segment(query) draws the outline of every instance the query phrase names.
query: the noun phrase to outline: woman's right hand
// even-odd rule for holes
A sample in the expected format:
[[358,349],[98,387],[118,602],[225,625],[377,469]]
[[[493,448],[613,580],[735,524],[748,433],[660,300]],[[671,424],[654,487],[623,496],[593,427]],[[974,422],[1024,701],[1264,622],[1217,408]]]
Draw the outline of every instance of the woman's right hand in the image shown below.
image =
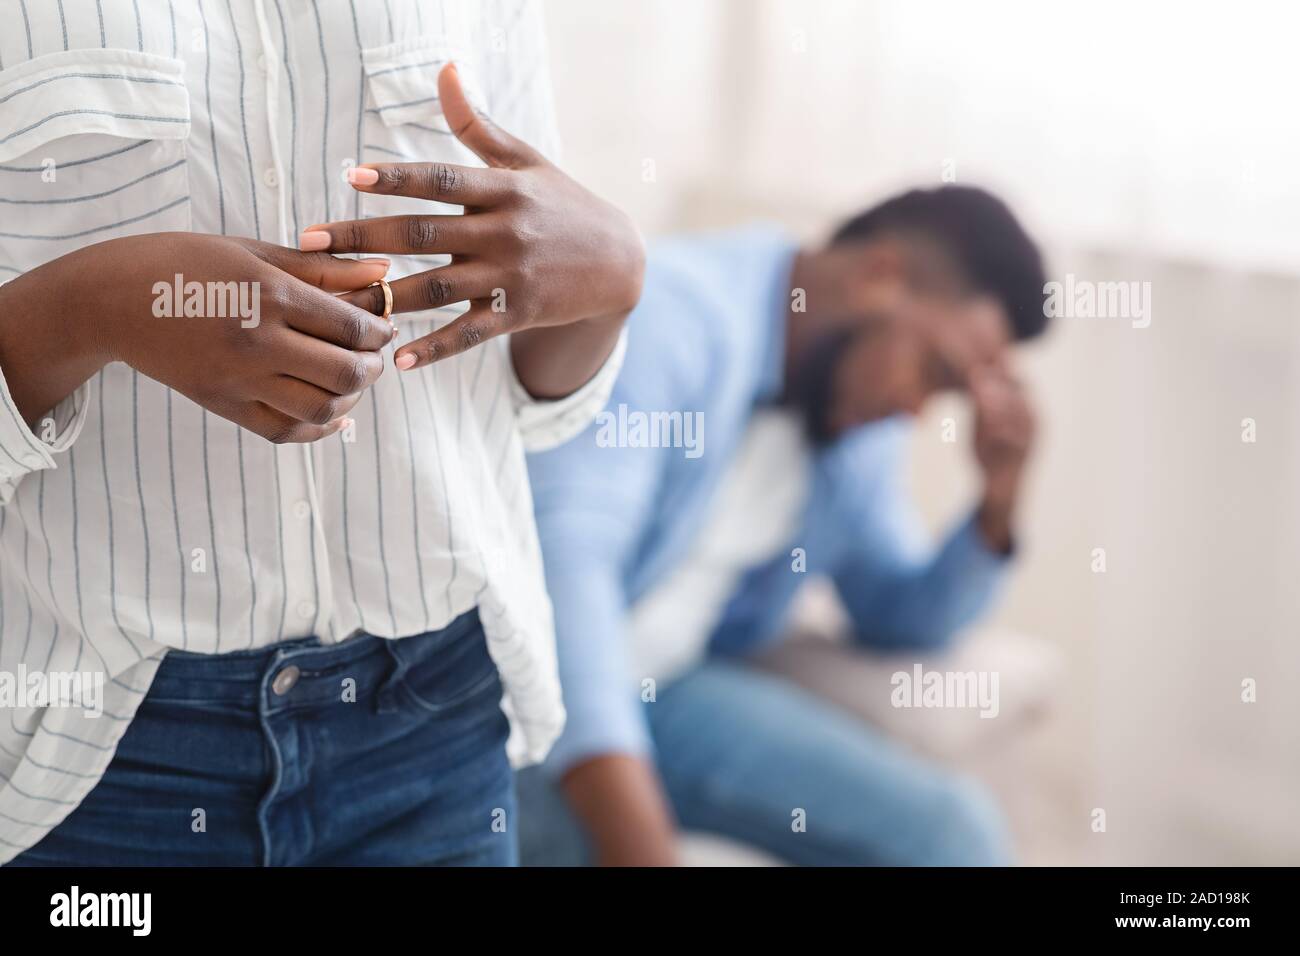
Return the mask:
[[[338,432],[346,423],[345,415],[383,371],[382,349],[395,335],[392,324],[330,294],[361,289],[386,275],[387,260],[347,261],[322,253],[306,253],[248,239],[185,233],[161,233],[115,239],[89,246],[37,268],[0,287],[0,368],[23,417],[32,424],[110,361],[122,361],[212,411],[276,443],[313,441]],[[203,290],[190,308],[202,314],[185,316],[186,294],[174,302],[178,275],[183,291]]]

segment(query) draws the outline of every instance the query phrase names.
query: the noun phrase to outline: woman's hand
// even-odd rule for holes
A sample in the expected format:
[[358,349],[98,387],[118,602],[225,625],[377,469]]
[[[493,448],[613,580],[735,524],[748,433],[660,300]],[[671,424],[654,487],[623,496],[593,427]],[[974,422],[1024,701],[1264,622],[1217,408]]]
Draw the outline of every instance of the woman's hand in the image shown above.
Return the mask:
[[[612,348],[623,321],[640,296],[645,253],[638,233],[624,213],[592,194],[530,147],[474,112],[464,95],[453,64],[439,75],[439,92],[446,119],[457,137],[488,165],[488,169],[438,163],[371,164],[350,170],[350,182],[362,192],[421,198],[465,206],[464,215],[408,215],[312,226],[300,238],[301,248],[335,253],[450,254],[451,264],[392,282],[395,312],[420,311],[468,299],[471,309],[450,324],[395,351],[398,369],[415,368],[468,349],[494,336],[511,332],[516,367],[526,387],[535,394],[567,394],[595,373]],[[381,311],[375,289],[344,297],[373,311]],[[566,327],[564,335],[537,335]]]
[[[383,370],[382,350],[395,334],[394,326],[330,293],[359,289],[385,275],[389,263],[340,260],[324,254],[308,254],[252,240],[199,234],[173,233],[127,237],[91,245],[33,270],[0,287],[0,367],[23,417],[32,424],[110,361],[121,361],[214,412],[274,442],[311,442],[339,431],[345,415]],[[174,294],[179,275],[182,295]]]

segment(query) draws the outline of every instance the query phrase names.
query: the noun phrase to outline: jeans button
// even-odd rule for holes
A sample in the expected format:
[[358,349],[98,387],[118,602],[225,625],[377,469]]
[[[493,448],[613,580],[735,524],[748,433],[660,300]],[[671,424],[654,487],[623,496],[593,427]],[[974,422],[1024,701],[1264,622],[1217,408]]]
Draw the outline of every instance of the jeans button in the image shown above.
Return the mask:
[[276,676],[272,684],[272,689],[277,696],[285,696],[296,684],[300,676],[300,669],[294,665],[289,665],[280,671]]

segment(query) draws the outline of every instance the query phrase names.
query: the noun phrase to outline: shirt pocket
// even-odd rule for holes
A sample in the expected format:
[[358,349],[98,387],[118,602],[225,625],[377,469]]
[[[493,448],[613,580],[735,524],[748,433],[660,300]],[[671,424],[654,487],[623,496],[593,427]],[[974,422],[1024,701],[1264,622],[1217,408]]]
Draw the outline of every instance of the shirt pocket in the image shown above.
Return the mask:
[[133,234],[191,230],[191,217],[186,145],[190,132],[190,105],[181,61],[128,50],[106,49],[54,52],[0,72],[0,282],[94,242]]
[[[362,56],[366,87],[362,131],[362,152],[358,163],[448,163],[479,167],[485,164],[457,139],[446,122],[438,95],[438,74],[447,63],[455,62],[470,104],[482,110],[485,104],[476,55],[469,44],[419,38],[364,50]],[[361,194],[357,206],[361,219],[400,215],[445,215],[462,213],[462,207],[415,198]],[[391,256],[390,280],[447,264],[448,256]],[[447,319],[466,311],[464,302],[429,311],[427,318]]]

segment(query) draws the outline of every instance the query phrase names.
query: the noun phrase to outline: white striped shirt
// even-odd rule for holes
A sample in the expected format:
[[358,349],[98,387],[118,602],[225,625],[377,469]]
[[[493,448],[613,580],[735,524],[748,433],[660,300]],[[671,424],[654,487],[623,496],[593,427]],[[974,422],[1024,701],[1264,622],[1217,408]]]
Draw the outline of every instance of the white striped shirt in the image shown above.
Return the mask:
[[[356,432],[310,445],[272,445],[120,363],[111,364],[30,430],[0,381],[0,674],[98,671],[106,676],[101,717],[68,706],[0,706],[0,863],[32,845],[76,807],[101,776],[168,647],[223,653],[310,635],[338,642],[361,630],[391,639],[437,629],[477,605],[504,684],[512,760],[521,764],[542,758],[563,724],[551,621],[524,462],[524,449],[554,445],[578,432],[604,403],[624,345],[579,393],[557,402],[532,402],[515,376],[505,338],[414,373],[385,373],[352,412]],[[300,229],[319,222],[440,209],[415,200],[357,193],[342,178],[358,162],[443,160],[482,165],[450,135],[436,100],[436,73],[449,58],[456,60],[468,91],[505,128],[553,156],[556,142],[540,10],[524,0],[0,0],[0,282],[92,242],[132,234],[179,230],[249,236],[293,247]],[[401,339],[424,334],[464,310],[462,306],[400,319]],[[394,256],[390,279],[429,268],[434,262]]]

